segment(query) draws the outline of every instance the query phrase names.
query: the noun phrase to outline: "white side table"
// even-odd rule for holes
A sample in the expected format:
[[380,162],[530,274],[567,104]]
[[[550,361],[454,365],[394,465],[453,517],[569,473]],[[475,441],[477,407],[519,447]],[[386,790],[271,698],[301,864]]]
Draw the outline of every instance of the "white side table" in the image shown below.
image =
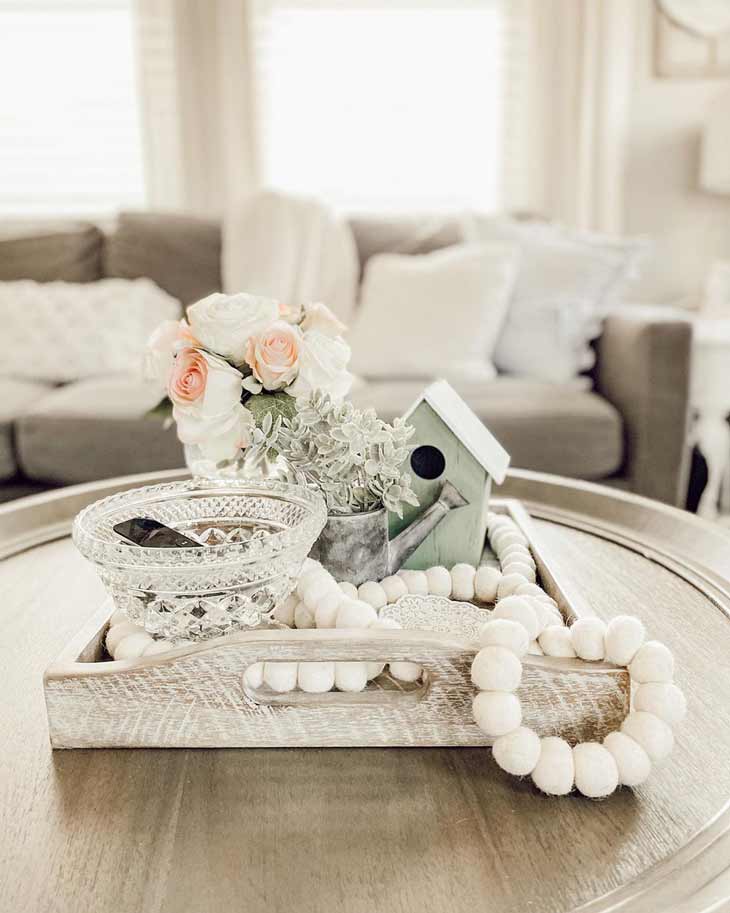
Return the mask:
[[692,431],[692,443],[696,444],[706,459],[708,471],[708,481],[698,506],[698,514],[709,519],[717,519],[719,512],[719,504],[722,499],[726,511],[730,512],[730,426],[726,418],[730,412],[730,319],[697,318],[694,322],[691,398],[692,405],[699,414]]

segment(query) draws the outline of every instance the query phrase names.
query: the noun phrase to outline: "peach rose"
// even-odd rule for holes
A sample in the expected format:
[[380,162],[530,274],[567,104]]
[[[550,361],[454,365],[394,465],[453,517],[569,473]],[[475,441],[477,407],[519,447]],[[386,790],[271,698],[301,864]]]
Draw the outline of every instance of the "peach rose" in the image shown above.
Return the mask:
[[178,353],[175,361],[169,383],[168,391],[170,398],[175,404],[184,405],[192,403],[198,400],[204,395],[206,387],[208,374],[208,362],[201,351],[191,348],[185,348]]
[[246,360],[251,368],[256,379],[269,391],[279,390],[289,385],[297,376],[301,334],[298,328],[281,321],[276,321],[262,333],[249,338],[246,353]]
[[340,336],[347,331],[346,325],[340,321],[328,307],[320,302],[304,305],[304,318],[301,324],[301,328],[303,332],[314,330],[327,336],[334,337]]

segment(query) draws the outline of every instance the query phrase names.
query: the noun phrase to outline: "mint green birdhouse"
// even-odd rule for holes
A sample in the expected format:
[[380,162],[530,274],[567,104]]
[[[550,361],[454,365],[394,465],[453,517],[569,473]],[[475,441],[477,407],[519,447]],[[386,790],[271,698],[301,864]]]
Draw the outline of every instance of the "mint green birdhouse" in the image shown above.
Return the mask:
[[390,514],[390,532],[391,538],[413,523],[421,513],[438,499],[444,482],[450,481],[468,503],[450,511],[423,541],[404,564],[406,568],[423,569],[438,565],[450,568],[461,561],[478,566],[484,547],[492,479],[499,485],[503,482],[510,459],[509,455],[447,381],[440,380],[427,387],[404,417],[416,429],[411,443],[410,468],[413,488],[419,500],[419,507],[405,506],[403,519]]

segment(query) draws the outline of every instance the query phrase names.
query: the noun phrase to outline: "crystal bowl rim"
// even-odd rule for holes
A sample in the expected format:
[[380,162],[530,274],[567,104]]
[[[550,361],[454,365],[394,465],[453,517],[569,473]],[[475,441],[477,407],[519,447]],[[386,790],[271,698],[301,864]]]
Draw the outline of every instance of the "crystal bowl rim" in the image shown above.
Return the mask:
[[[229,479],[206,479],[195,478],[124,490],[96,501],[81,510],[74,519],[72,530],[73,542],[84,557],[98,564],[142,568],[159,569],[163,567],[201,565],[209,563],[228,563],[248,558],[256,562],[266,560],[281,554],[310,536],[313,544],[326,522],[327,516],[326,504],[321,494],[304,485],[275,480]],[[276,496],[291,503],[300,502],[309,513],[295,526],[270,534],[263,539],[196,547],[163,549],[142,547],[108,541],[96,533],[96,526],[99,520],[117,507],[140,500],[140,506],[191,492],[226,493],[231,491],[254,496]]]

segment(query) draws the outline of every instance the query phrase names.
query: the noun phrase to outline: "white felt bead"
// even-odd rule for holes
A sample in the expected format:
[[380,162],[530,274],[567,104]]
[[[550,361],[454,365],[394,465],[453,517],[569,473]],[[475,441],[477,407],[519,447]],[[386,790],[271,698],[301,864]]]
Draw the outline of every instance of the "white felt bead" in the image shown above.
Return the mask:
[[389,669],[393,677],[400,681],[410,683],[418,681],[421,677],[422,673],[422,668],[419,664],[403,661],[389,663]]
[[307,693],[324,693],[329,691],[334,687],[335,679],[335,662],[307,662],[298,664],[297,682],[300,689]]
[[164,640],[153,640],[145,649],[142,656],[159,655],[167,653],[174,648],[170,643]]
[[648,641],[640,647],[629,666],[629,670],[632,680],[639,683],[656,682],[671,682],[674,672],[674,660],[671,651],[663,644],[657,641]]
[[376,611],[368,604],[359,600],[350,600],[345,597],[341,601],[337,616],[336,623],[336,628],[369,628],[378,618]]
[[530,600],[532,607],[535,612],[538,623],[538,637],[549,626],[562,623],[560,617],[551,606],[539,599],[534,597],[520,597]]
[[314,613],[320,602],[328,595],[334,591],[341,595],[339,589],[333,579],[326,580],[324,579],[319,579],[309,586],[304,591],[303,600],[306,606]]
[[515,544],[528,545],[527,540],[523,535],[515,530],[499,530],[495,535],[491,543],[496,549],[498,554],[505,548],[510,545]]
[[544,655],[544,652],[541,647],[538,640],[536,639],[531,641],[528,647],[528,655]]
[[426,574],[429,592],[429,594],[447,598],[451,596],[452,584],[452,580],[451,575],[448,569],[442,566],[434,566],[425,571]]
[[672,727],[684,719],[686,712],[686,699],[682,691],[674,684],[670,682],[648,682],[640,685],[636,690],[633,700],[634,709],[638,711],[645,711],[653,714]]
[[575,784],[577,789],[584,795],[590,798],[603,798],[614,792],[619,782],[619,776],[616,762],[610,751],[600,743],[594,742],[587,742],[576,745],[573,749]]
[[468,602],[474,599],[475,591],[474,587],[475,581],[476,569],[471,565],[464,563],[460,563],[453,566],[451,570],[452,589],[451,598],[455,600],[464,601]]
[[573,647],[570,630],[562,625],[549,625],[542,633],[539,638],[540,645],[546,655],[556,657],[562,657],[566,658],[575,657],[576,653]]
[[122,623],[130,621],[129,617],[124,610],[120,609],[114,611],[109,620],[109,626],[110,628]]
[[473,699],[473,713],[475,721],[481,730],[487,735],[495,738],[511,732],[520,726],[522,719],[521,705],[519,699],[512,693],[489,691],[480,691]]
[[572,790],[574,783],[574,769],[573,752],[567,741],[556,737],[541,738],[540,753],[538,761],[532,773],[532,780],[539,789],[547,794],[556,796],[567,795]]
[[297,686],[298,664],[291,662],[266,662],[264,666],[263,680],[274,691],[278,693],[286,693],[294,690]]
[[346,692],[359,692],[365,689],[368,680],[367,671],[367,663],[363,662],[335,662],[335,684],[338,690]]
[[342,593],[350,598],[354,599],[358,599],[358,590],[356,586],[350,582],[346,581],[343,581],[338,584],[338,586]]
[[370,662],[366,663],[367,672],[367,676],[368,682],[376,678],[384,671],[386,663]]
[[621,731],[639,743],[654,764],[661,763],[672,751],[674,740],[671,728],[662,720],[653,714],[643,711],[634,711],[627,716],[621,726]]
[[497,597],[499,601],[515,593],[519,586],[528,582],[523,576],[516,574],[511,574],[502,576],[498,584]]
[[647,779],[651,771],[651,762],[648,755],[638,743],[623,732],[615,731],[606,736],[603,743],[613,757],[618,769],[619,784],[631,787],[638,786]]
[[317,628],[334,628],[341,603],[344,599],[349,598],[344,596],[338,587],[336,587],[326,594],[316,607],[314,615],[315,619],[315,624]]
[[301,629],[310,629],[316,627],[316,624],[314,612],[303,602],[299,602],[295,608],[294,619],[296,628]]
[[606,627],[603,621],[597,618],[590,617],[578,619],[570,628],[572,643],[578,657],[588,661],[597,661],[604,659],[605,649],[604,642]]
[[504,562],[510,559],[520,560],[535,568],[535,563],[529,548],[521,544],[515,543],[504,548],[500,554],[500,559]]
[[493,757],[500,768],[515,776],[526,776],[533,772],[540,755],[540,739],[534,731],[526,727],[520,727],[518,729],[496,739],[492,747]]
[[389,604],[395,603],[398,599],[407,594],[408,590],[405,581],[400,577],[396,575],[392,575],[385,578],[381,581],[381,585],[386,594],[386,597]]
[[523,625],[513,620],[505,618],[495,618],[486,622],[479,631],[478,638],[480,645],[484,647],[492,645],[505,647],[510,650],[520,659],[527,653],[529,642],[528,634]]
[[258,662],[247,667],[244,674],[244,682],[247,687],[252,690],[256,690],[262,687],[264,679],[264,663]]
[[426,575],[424,571],[416,570],[410,570],[406,569],[398,572],[398,575],[402,578],[406,585],[409,593],[413,595],[424,596],[428,595],[428,583]]
[[525,562],[515,560],[511,560],[502,565],[502,571],[505,575],[516,574],[521,576],[529,582],[534,583],[536,579],[535,569]]
[[605,638],[605,659],[610,662],[622,666],[628,666],[638,650],[644,642],[645,634],[644,626],[639,619],[631,616],[623,615],[614,618],[608,623]]
[[520,595],[540,597],[547,595],[543,589],[536,584],[525,581],[519,586],[515,592],[515,595]]
[[487,603],[494,603],[497,598],[497,590],[502,575],[499,569],[484,565],[478,568],[476,572],[474,582],[475,596],[479,601]]
[[318,585],[321,582],[327,581],[332,576],[320,566],[300,575],[297,584],[296,591],[301,600],[309,587]]
[[536,614],[528,599],[517,596],[509,596],[499,600],[492,613],[492,618],[506,618],[520,623],[526,630],[530,641],[536,638],[538,630],[538,623]]
[[499,691],[508,692],[515,691],[519,686],[522,675],[522,665],[519,658],[512,651],[505,647],[497,645],[489,645],[482,648],[476,655],[472,663],[471,672],[471,680],[476,687],[485,691]]
[[117,645],[121,640],[130,635],[144,630],[141,627],[129,621],[125,621],[110,628],[107,633],[105,641],[108,653],[113,656]]
[[387,604],[387,596],[385,591],[380,583],[373,581],[366,581],[358,587],[358,599],[372,606],[377,612]]
[[113,654],[115,660],[126,660],[139,658],[152,643],[154,643],[153,639],[145,630],[138,630],[138,632],[130,634],[123,638],[117,643]]
[[300,600],[296,592],[288,596],[285,600],[278,604],[274,610],[273,615],[274,620],[289,627],[293,627],[294,623],[294,615],[295,609]]

